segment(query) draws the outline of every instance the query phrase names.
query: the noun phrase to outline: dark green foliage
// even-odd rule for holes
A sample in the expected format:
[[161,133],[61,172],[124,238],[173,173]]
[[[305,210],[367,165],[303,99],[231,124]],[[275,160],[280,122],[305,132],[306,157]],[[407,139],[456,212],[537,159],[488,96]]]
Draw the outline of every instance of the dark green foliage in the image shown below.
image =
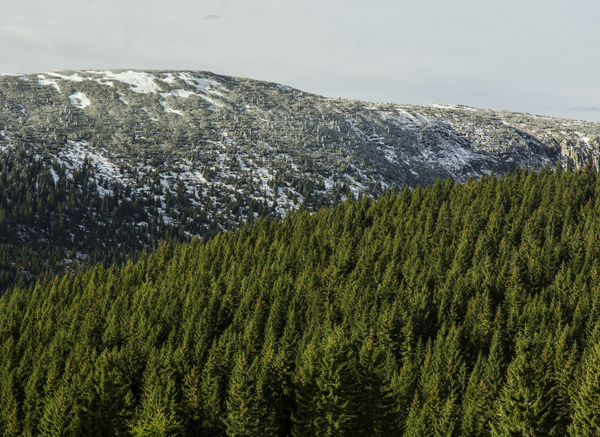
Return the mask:
[[[161,183],[159,170],[142,175],[122,162],[122,169],[130,179],[125,181],[104,179],[94,175],[95,168],[88,158],[70,168],[37,154],[32,144],[12,146],[11,153],[0,153],[0,294],[15,285],[24,286],[41,277],[77,271],[82,266],[121,264],[137,258],[143,250],[154,249],[163,241],[173,244],[189,241],[195,236],[209,238],[226,229],[237,229],[243,224],[252,223],[256,218],[280,214],[261,199],[245,199],[238,193],[234,201],[228,193],[212,186],[191,194],[179,180]],[[307,208],[314,210],[318,204],[330,205],[339,203],[323,191],[314,195],[314,202],[305,202]]]
[[165,244],[120,268],[98,266],[74,275],[42,279],[30,288],[18,288],[0,297],[0,426],[5,435],[53,435],[362,436],[506,436],[591,436],[599,434],[600,308],[600,177],[592,171],[552,171],[547,169],[500,178],[488,177],[462,185],[446,182],[386,195],[374,202],[367,199],[345,202],[335,209],[292,213],[280,222],[266,219],[232,233],[220,234],[210,240],[174,245]]
[[569,430],[570,434],[574,436],[594,436],[600,434],[600,344],[596,344],[587,351],[579,371],[578,379],[572,387],[571,400],[572,416],[572,420]]

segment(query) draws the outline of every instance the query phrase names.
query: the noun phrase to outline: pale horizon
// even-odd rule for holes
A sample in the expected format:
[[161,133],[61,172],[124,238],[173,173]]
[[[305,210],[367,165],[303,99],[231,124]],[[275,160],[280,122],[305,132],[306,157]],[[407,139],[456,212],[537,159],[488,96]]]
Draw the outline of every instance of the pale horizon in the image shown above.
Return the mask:
[[136,69],[209,71],[220,75],[242,77],[279,83],[323,96],[387,103],[424,105],[433,104],[459,104],[485,109],[503,110],[600,122],[600,85],[597,77],[600,69],[600,31],[595,22],[600,13],[600,2],[578,1],[570,4],[554,0],[534,5],[512,0],[501,3],[483,4],[474,0],[411,2],[374,1],[370,3],[334,0],[324,3],[312,0],[279,2],[272,0],[214,0],[199,2],[175,0],[168,5],[154,0],[91,0],[85,3],[68,0],[53,2],[7,0],[0,18],[0,72],[29,74],[60,70]]

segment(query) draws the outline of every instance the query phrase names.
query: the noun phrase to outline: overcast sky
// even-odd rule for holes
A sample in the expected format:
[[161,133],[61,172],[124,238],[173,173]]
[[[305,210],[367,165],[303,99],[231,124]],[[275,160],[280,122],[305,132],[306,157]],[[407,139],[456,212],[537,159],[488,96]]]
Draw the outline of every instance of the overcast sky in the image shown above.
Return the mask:
[[0,73],[35,73],[66,69],[103,69],[114,68],[207,70],[216,73],[277,82],[322,95],[371,101],[418,104],[449,103],[600,121],[600,0],[361,0],[84,0],[0,0]]

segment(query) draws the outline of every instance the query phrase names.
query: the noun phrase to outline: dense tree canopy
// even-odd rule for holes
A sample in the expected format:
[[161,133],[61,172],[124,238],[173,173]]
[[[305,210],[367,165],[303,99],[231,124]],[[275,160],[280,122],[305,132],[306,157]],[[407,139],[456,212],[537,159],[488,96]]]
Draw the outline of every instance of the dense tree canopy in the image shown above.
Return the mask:
[[364,199],[345,202],[335,209],[290,213],[283,221],[261,220],[239,231],[221,234],[210,240],[172,246],[166,244],[123,267],[98,267],[74,275],[42,280],[28,288],[19,288],[0,297],[0,427],[5,435],[227,435],[231,436],[398,435],[498,436],[597,435],[600,424],[600,201],[600,177],[596,172],[563,170],[520,171],[506,177],[491,176],[461,184],[440,180],[430,187],[391,192],[375,201]]
[[[94,167],[87,158],[79,165],[70,169],[47,156],[41,157],[26,146],[14,147],[14,153],[0,154],[0,295],[7,289],[16,284],[23,286],[42,276],[51,275],[67,270],[74,272],[83,266],[122,264],[137,257],[143,249],[156,248],[161,241],[172,243],[190,241],[193,235],[211,238],[221,230],[237,227],[244,222],[251,223],[255,218],[276,212],[260,202],[251,199],[243,205],[224,193],[217,193],[213,185],[207,193],[199,192],[192,195],[186,191],[182,181],[166,183],[159,172],[137,175],[134,185],[94,177]],[[220,199],[225,206],[218,215],[213,210],[215,199]],[[145,191],[139,188],[144,185],[149,186]]]

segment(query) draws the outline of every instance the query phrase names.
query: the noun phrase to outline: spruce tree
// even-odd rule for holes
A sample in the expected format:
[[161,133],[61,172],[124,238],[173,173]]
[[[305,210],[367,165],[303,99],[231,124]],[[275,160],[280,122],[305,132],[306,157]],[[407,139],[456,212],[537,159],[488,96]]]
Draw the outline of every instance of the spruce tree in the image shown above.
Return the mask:
[[496,405],[496,415],[492,430],[492,436],[516,435],[537,436],[548,436],[555,435],[557,430],[556,417],[553,407],[556,389],[551,379],[551,370],[548,358],[538,345],[532,344],[532,339],[524,334],[517,341],[516,356],[507,368],[507,377],[506,381]]
[[585,357],[580,367],[579,374],[576,382],[571,391],[572,420],[568,430],[570,436],[593,436],[600,435],[600,343],[596,343],[587,350]]

